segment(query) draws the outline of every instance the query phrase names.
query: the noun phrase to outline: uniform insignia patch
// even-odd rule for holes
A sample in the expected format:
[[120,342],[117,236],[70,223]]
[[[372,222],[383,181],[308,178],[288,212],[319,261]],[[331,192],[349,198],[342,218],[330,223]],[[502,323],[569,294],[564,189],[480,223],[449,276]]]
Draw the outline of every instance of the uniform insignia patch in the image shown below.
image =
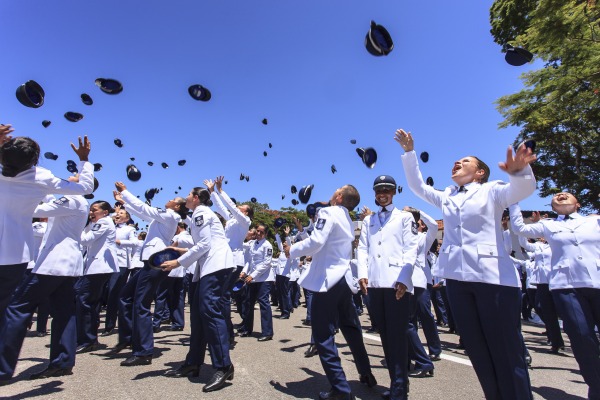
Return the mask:
[[97,231],[101,228],[101,224],[95,224],[93,225],[91,230],[93,231]]
[[271,256],[272,254],[272,249],[267,249],[267,256]]
[[202,226],[204,222],[203,217],[203,215],[201,215],[196,217],[195,217],[194,221],[196,226],[198,227]]
[[418,235],[418,226],[416,222],[411,222],[411,229],[412,233],[416,235],[417,233]]
[[326,219],[319,218],[316,224],[316,229],[318,230],[322,230],[326,222]]
[[161,208],[158,207],[156,208],[159,213],[164,213],[167,211]]
[[54,204],[59,205],[63,205],[69,202],[69,199],[65,197],[61,197],[61,198],[54,200]]

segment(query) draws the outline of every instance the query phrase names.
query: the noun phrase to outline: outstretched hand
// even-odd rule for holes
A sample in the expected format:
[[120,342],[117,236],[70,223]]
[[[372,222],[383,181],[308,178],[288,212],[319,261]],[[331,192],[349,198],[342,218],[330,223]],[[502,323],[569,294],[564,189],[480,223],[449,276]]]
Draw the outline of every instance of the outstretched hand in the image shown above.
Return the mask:
[[88,139],[87,135],[83,138],[83,142],[81,137],[78,138],[78,145],[80,146],[76,147],[72,142],[71,145],[72,148],[78,156],[80,161],[88,161],[88,157],[91,150],[91,143]]
[[13,128],[12,130],[12,125],[8,124],[9,125],[0,125],[0,146],[9,141],[13,137],[9,134],[15,130]]
[[533,163],[537,158],[530,148],[527,148],[524,143],[521,143],[518,148],[515,154],[513,156],[513,150],[510,145],[507,150],[506,162],[500,162],[499,165],[500,169],[501,169],[509,174],[513,174],[519,172],[529,164]]
[[409,152],[414,150],[414,141],[410,132],[407,132],[402,129],[398,129],[395,133],[395,135],[394,140],[398,142],[405,151],[405,152]]
[[204,179],[204,183],[210,193],[213,193],[214,191],[215,184],[213,180],[209,179],[205,180]]
[[218,176],[217,178],[216,176],[215,182],[217,191],[220,193],[222,189],[222,184],[224,180],[224,176]]

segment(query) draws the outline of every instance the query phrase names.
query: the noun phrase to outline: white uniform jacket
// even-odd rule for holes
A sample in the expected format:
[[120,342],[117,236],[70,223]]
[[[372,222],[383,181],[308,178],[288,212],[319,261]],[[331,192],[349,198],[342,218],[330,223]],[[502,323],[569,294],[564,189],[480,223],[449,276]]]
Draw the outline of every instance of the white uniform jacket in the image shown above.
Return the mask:
[[273,253],[272,246],[265,238],[261,240],[254,240],[249,242],[248,253],[248,262],[247,275],[251,276],[254,282],[260,282],[275,281],[275,276],[272,267],[272,257]]
[[144,267],[144,263],[141,259],[141,252],[143,247],[144,241],[137,239],[131,241],[131,252],[130,269],[140,268]]
[[432,217],[421,211],[420,213],[422,220],[428,228],[427,232],[421,232],[418,234],[417,261],[412,275],[413,285],[420,288],[427,289],[427,284],[431,284],[433,278],[432,275],[431,270],[427,264],[427,255],[437,235],[438,229],[437,222]]
[[220,270],[234,268],[233,255],[224,232],[223,226],[214,212],[208,207],[204,205],[200,205],[194,209],[192,217],[192,223],[190,227],[192,237],[195,243],[187,252],[178,258],[179,263],[186,268],[196,263],[196,267],[193,279],[194,282],[199,281],[202,277]]
[[131,226],[121,223],[116,226],[116,238],[121,243],[116,245],[117,251],[117,256],[118,264],[119,268],[126,268],[130,269],[131,259],[131,248],[134,240],[138,240],[135,234],[135,227]]
[[[194,241],[191,235],[188,231],[183,231],[176,235],[173,239],[173,243],[175,247],[184,248],[190,249],[194,245]],[[186,274],[193,274],[195,271],[195,264],[193,264],[184,269]],[[168,275],[171,276],[171,274]],[[171,271],[172,272],[175,270]]]
[[533,255],[534,264],[533,273],[531,279],[531,283],[538,284],[538,283],[545,284],[549,283],[548,277],[551,270],[551,264],[552,252],[548,243],[541,242],[539,241],[535,243],[529,243],[525,237],[519,235],[519,243],[525,250]]
[[315,228],[309,237],[293,245],[290,250],[290,257],[312,256],[311,266],[300,278],[298,282],[302,287],[315,292],[326,292],[344,278],[352,289],[353,282],[350,267],[350,261],[352,257],[352,242],[354,238],[354,226],[347,209],[341,206],[331,206],[320,209],[317,214],[317,221],[314,226]]
[[467,192],[458,192],[457,186],[449,186],[443,192],[425,184],[418,166],[416,153],[412,151],[402,155],[402,160],[408,185],[415,194],[434,206],[442,209],[444,224],[444,238],[438,261],[439,271],[433,271],[433,275],[459,281],[478,282],[515,287],[520,287],[520,280],[511,260],[504,247],[501,223],[501,217],[505,208],[532,194],[535,190],[536,182],[529,165],[517,174],[509,175],[510,183],[495,181],[482,184],[472,183],[466,186]]
[[43,239],[47,228],[47,222],[38,222],[40,221],[32,223],[33,236],[34,236],[33,248],[34,252],[32,260],[28,263],[27,269],[31,269],[35,266],[35,262],[39,254],[39,251],[43,243]]
[[223,189],[219,194],[216,190],[211,193],[211,198],[215,204],[223,211],[223,216],[226,220],[225,229],[225,235],[228,239],[229,245],[233,253],[234,261],[236,266],[244,266],[244,250],[243,246],[245,238],[251,224],[250,218],[240,211]]
[[26,263],[33,259],[34,250],[34,241],[31,226],[31,219],[34,211],[46,194],[87,194],[93,192],[93,165],[87,161],[79,164],[78,169],[80,173],[79,182],[71,182],[57,178],[49,170],[39,167],[33,167],[18,174],[14,177],[6,177],[1,175],[2,167],[0,167],[0,265],[8,265]]
[[145,261],[149,259],[151,255],[164,249],[170,244],[172,239],[176,232],[178,223],[181,221],[181,216],[171,209],[165,210],[149,206],[125,189],[121,194],[126,204],[126,209],[131,213],[145,220],[151,221],[148,227],[148,233],[141,251],[141,260]]
[[418,234],[418,228],[412,214],[398,209],[394,207],[385,225],[381,226],[377,213],[366,217],[363,222],[357,252],[358,279],[368,278],[368,286],[374,288],[394,288],[397,282],[403,283],[407,288],[409,292],[413,293],[413,285],[412,278],[417,260]]
[[49,217],[48,225],[39,254],[32,272],[43,275],[79,277],[83,274],[83,259],[80,247],[81,234],[86,224],[89,212],[89,206],[87,201],[83,196],[75,195],[68,195],[37,206],[34,212],[34,217]]
[[564,220],[562,216],[555,220],[545,219],[536,223],[525,225],[523,222],[520,207],[516,204],[510,207],[511,222],[516,233],[527,237],[537,238],[544,237],[550,246],[552,254],[551,259],[551,270],[549,276],[549,290],[579,288],[593,288],[600,289],[600,216],[594,216],[584,217],[577,213],[571,214],[569,220]]
[[84,268],[84,275],[119,272],[117,257],[116,240],[116,230],[113,220],[108,216],[99,219],[96,223],[90,222],[81,235],[81,244],[85,247]]

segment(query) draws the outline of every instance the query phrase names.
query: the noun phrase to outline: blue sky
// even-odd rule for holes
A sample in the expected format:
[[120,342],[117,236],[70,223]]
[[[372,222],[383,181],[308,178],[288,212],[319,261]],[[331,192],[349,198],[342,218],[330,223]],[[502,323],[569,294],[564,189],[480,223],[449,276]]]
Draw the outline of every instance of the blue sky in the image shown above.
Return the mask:
[[[79,135],[88,134],[93,146],[91,161],[104,164],[97,176],[101,185],[95,197],[112,201],[113,182],[123,179],[134,194],[141,195],[150,187],[162,187],[153,204],[163,205],[181,185],[184,194],[207,178],[225,174],[228,194],[242,201],[255,197],[275,209],[291,205],[290,186],[315,185],[311,201],[328,200],[335,189],[350,182],[360,190],[363,205],[373,206],[372,181],[381,174],[391,174],[401,186],[407,186],[400,160],[401,147],[392,140],[395,129],[404,128],[413,132],[417,151],[429,151],[431,161],[421,165],[424,176],[432,176],[438,189],[451,184],[450,173],[453,161],[466,155],[477,155],[492,167],[491,179],[508,179],[496,166],[519,131],[515,128],[497,130],[501,118],[493,103],[498,97],[518,91],[522,86],[519,75],[533,66],[513,67],[507,64],[499,46],[492,41],[488,19],[490,1],[453,2],[268,0],[244,1],[94,1],[64,0],[57,2],[24,0],[0,3],[2,48],[5,59],[0,78],[0,122],[13,124],[16,134],[36,138],[44,151],[60,154],[57,161],[41,159],[41,165],[67,177],[66,161],[75,157],[68,144]],[[394,38],[395,48],[388,57],[372,57],[363,46],[371,19],[385,26]],[[15,89],[30,78],[39,82],[46,91],[45,105],[38,109],[25,108],[16,100]],[[442,217],[440,211],[420,201],[407,188],[393,203],[421,208],[436,218]],[[93,83],[98,77],[119,79],[124,87],[123,93],[113,96],[102,93]],[[375,147],[380,158],[374,169],[364,167],[354,149],[358,147]],[[186,91],[191,84],[201,84],[213,92],[210,102],[195,102]],[[131,156],[142,173],[140,182],[128,182],[124,172]],[[522,203],[524,209],[545,209],[550,200],[533,196]],[[82,113],[85,119],[74,124],[62,116],[69,110]],[[95,100],[92,106],[83,105],[79,96],[86,92]],[[117,149],[112,140],[120,137],[125,147]],[[240,172],[250,176],[250,182],[239,181]],[[53,121],[47,129],[40,124],[45,119]],[[188,161],[183,168],[176,164],[181,158]],[[160,162],[168,162],[170,169],[161,169]],[[329,172],[334,163],[339,173]]]

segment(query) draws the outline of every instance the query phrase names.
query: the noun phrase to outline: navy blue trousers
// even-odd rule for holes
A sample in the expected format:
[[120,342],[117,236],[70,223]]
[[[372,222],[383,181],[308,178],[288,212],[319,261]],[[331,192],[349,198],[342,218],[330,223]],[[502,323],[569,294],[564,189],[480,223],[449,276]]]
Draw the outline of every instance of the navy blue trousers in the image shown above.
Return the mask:
[[385,358],[391,383],[390,388],[390,400],[403,400],[407,398],[408,371],[408,349],[407,334],[409,318],[409,296],[405,295],[400,300],[396,300],[395,295],[395,290],[391,288],[369,288],[368,292],[370,304],[370,316],[373,320],[374,324],[379,327],[380,335]]
[[540,317],[545,324],[548,338],[553,346],[562,347],[564,346],[564,342],[562,335],[557,313],[553,298],[549,289],[549,284],[537,284],[536,298],[535,303],[537,304],[537,308],[540,312]]
[[447,294],[461,337],[487,400],[532,400],[531,386],[525,359],[525,348],[520,329],[521,288],[474,282],[465,282],[447,279]]
[[238,282],[240,274],[243,270],[243,266],[238,266],[230,271],[232,271],[229,275],[225,284],[227,288],[220,302],[222,310],[223,315],[227,324],[228,332],[230,338],[234,337],[234,333],[233,324],[231,320],[231,304],[233,289],[234,285]]
[[588,386],[588,400],[600,400],[600,350],[594,327],[600,325],[600,289],[588,288],[577,288],[575,289],[560,289],[551,291],[558,313],[563,321],[563,327],[571,342],[571,348],[580,368],[581,374]]
[[413,318],[413,323],[417,328],[417,318],[421,321],[421,325],[427,342],[429,353],[431,355],[439,355],[441,352],[441,344],[437,328],[436,322],[431,311],[431,304],[430,291],[426,289],[415,287],[416,314]]
[[177,328],[184,328],[185,324],[184,315],[184,278],[168,277],[161,282],[156,292],[153,322],[153,326],[157,328],[160,327],[161,321],[167,319],[171,320],[172,327]]
[[313,292],[312,305],[312,333],[321,363],[329,382],[334,390],[343,393],[350,393],[351,389],[342,368],[340,359],[335,341],[335,329],[339,323],[339,328],[349,346],[360,375],[365,375],[371,372],[370,362],[364,345],[361,326],[352,297],[352,293],[345,279],[343,278],[326,292]]
[[290,284],[290,278],[282,275],[276,275],[276,284],[278,291],[279,301],[279,305],[281,309],[281,316],[290,316],[292,309],[291,289]]
[[253,282],[247,285],[248,291],[246,303],[246,315],[244,319],[244,328],[249,333],[253,333],[254,321],[254,306],[257,302],[259,303],[261,319],[261,336],[273,336],[273,327],[271,306],[269,300],[269,296],[274,282]]
[[119,344],[132,344],[133,356],[152,356],[154,351],[154,344],[151,305],[158,286],[167,277],[169,272],[150,268],[148,262],[144,260],[144,267],[129,280],[124,287],[121,293],[119,316]]
[[446,306],[442,296],[440,288],[434,288],[432,284],[427,284],[427,290],[429,291],[431,302],[433,306],[436,318],[437,324],[448,324],[448,319],[446,310]]
[[13,294],[19,285],[25,273],[28,263],[21,263],[23,264],[5,265],[0,265],[0,320],[1,322],[5,310],[12,298]]
[[78,280],[75,286],[76,296],[77,330],[77,345],[91,345],[97,342],[99,319],[99,307],[104,286],[110,278],[111,273],[105,273],[101,274],[94,274],[81,276]]
[[198,282],[191,309],[191,316],[190,323],[191,327],[190,348],[186,357],[186,364],[197,365],[203,365],[207,346],[210,353],[213,368],[222,368],[229,367],[231,363],[229,352],[229,333],[225,317],[222,311],[222,298],[227,297],[230,290],[229,286],[232,269],[216,271],[201,278]]
[[[298,281],[291,281],[291,279],[289,283],[290,287],[290,291],[292,306],[294,308],[298,308],[300,304],[300,299],[301,295],[300,291],[300,287],[297,282]],[[293,313],[293,308],[292,311]]]
[[27,326],[36,307],[43,302],[49,301],[51,312],[53,316],[51,331],[50,362],[49,367],[56,368],[69,368],[74,366],[77,343],[77,336],[75,306],[75,292],[74,288],[77,277],[30,274],[27,280],[18,288],[5,312],[5,316],[0,325],[0,376],[0,380],[9,380],[13,375],[27,330]]
[[440,287],[439,291],[444,302],[445,306],[446,314],[448,319],[447,321],[449,329],[454,332],[458,332],[458,330],[454,319],[452,310],[447,295],[446,286],[444,285]]
[[[408,297],[409,305],[409,318],[407,331],[408,351],[409,359],[414,361],[415,365],[415,370],[427,370],[435,368],[433,364],[424,348],[418,333],[417,324],[417,318],[416,318],[418,307],[418,300],[415,294],[406,293],[405,296]],[[415,293],[417,293],[417,289],[424,291],[425,289],[414,287]],[[381,329],[378,325],[376,329]]]
[[125,267],[120,267],[118,273],[112,273],[108,284],[108,288],[105,322],[105,331],[111,331],[116,327],[120,295],[122,289],[125,285],[130,274],[131,270]]
[[312,320],[312,314],[311,310],[312,308],[312,304],[313,292],[309,290],[305,289],[303,289],[305,300],[305,302],[307,310],[306,321],[311,322]]

